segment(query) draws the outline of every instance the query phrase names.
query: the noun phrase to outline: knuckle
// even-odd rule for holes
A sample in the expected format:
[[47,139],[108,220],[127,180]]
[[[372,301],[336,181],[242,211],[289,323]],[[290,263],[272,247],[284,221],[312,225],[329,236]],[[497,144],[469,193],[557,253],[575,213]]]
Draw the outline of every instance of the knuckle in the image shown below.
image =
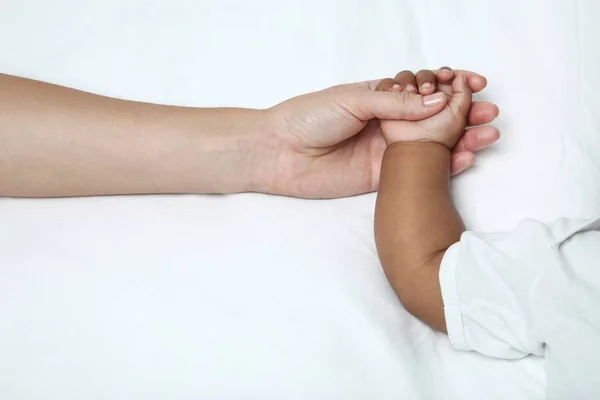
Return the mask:
[[398,103],[403,105],[409,103],[412,95],[411,94],[410,92],[406,91],[403,91],[399,92],[395,92],[396,98]]

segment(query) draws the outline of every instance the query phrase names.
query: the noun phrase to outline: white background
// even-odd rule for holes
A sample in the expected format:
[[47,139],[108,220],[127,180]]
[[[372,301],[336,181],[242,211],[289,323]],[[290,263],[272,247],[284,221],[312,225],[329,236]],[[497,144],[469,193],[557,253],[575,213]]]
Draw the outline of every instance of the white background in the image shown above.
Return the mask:
[[[451,351],[444,336],[435,334],[406,314],[385,281],[376,256],[372,233],[374,194],[332,201],[310,201],[251,194],[232,196],[162,196],[45,200],[0,199],[0,396],[4,399],[148,399],[313,398],[336,399],[437,398],[442,399],[541,398],[544,387],[542,360],[502,361]],[[268,107],[291,96],[345,82],[392,76],[400,70],[448,65],[479,71],[489,78],[489,88],[481,97],[498,103],[502,112],[497,124],[504,136],[497,146],[480,154],[477,166],[453,181],[457,201],[470,229],[507,229],[523,218],[591,217],[600,213],[600,164],[595,158],[600,148],[598,123],[599,49],[593,42],[598,35],[599,7],[594,1],[435,1],[383,0],[373,1],[311,0],[307,1],[65,0],[0,0],[0,71],[123,98],[178,105]]]

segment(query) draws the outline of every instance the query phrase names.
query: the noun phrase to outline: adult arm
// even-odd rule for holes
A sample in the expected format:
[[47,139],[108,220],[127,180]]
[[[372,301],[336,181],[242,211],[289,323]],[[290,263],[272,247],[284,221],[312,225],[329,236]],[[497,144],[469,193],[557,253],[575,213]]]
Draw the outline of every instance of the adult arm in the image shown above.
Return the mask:
[[255,144],[269,128],[264,111],[243,109],[202,109],[156,105],[109,98],[46,83],[0,74],[0,196],[46,197],[151,193],[229,193],[255,190],[255,178],[260,172],[255,160],[260,159],[261,148]]
[[[435,114],[444,106],[443,102],[428,105],[421,95],[375,92],[368,82],[345,85],[296,97],[267,110],[221,108],[203,109],[166,106],[113,99],[41,82],[0,74],[0,196],[43,197],[154,193],[216,193],[259,192],[309,198],[328,198],[349,196],[377,190],[384,146],[377,118],[419,120]],[[456,147],[453,156],[453,172],[458,173],[473,163],[473,152],[497,141],[497,136],[476,134],[468,129]],[[472,106],[469,121],[474,125],[489,123],[498,115],[497,106],[480,101]],[[475,91],[483,90],[487,82],[481,75],[468,72],[469,83]]]

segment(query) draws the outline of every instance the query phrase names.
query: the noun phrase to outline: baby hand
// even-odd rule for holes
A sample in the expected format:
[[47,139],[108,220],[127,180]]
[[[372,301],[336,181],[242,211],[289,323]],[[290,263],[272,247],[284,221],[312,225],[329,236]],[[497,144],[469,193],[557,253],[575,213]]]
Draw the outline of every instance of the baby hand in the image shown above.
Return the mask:
[[442,144],[452,149],[464,133],[470,108],[472,103],[472,93],[464,74],[456,73],[448,67],[444,67],[436,72],[425,70],[419,71],[416,76],[411,71],[404,71],[400,73],[393,79],[385,79],[380,82],[376,90],[404,93],[417,93],[426,95],[439,92],[439,96],[447,96],[448,101],[445,107],[438,113],[428,118],[418,121],[410,121],[388,120],[381,121],[381,128],[387,144],[402,141],[430,141]]

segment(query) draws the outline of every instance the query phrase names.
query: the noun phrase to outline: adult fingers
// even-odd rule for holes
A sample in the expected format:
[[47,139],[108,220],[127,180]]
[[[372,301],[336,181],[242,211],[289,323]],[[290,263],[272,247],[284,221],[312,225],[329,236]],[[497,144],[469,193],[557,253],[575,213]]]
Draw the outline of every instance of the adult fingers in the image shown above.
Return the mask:
[[475,155],[471,152],[462,152],[458,153],[453,153],[451,160],[451,176],[457,175],[464,171],[470,167],[475,163]]
[[490,126],[481,126],[479,127],[471,128],[465,131],[465,132],[453,150],[455,154],[466,152],[472,152],[480,150],[497,142],[500,137],[500,133],[497,128]]
[[467,122],[468,126],[474,126],[486,124],[491,122],[497,118],[499,114],[499,107],[491,102],[475,102],[473,103],[469,113]]
[[396,120],[411,120],[415,121],[427,118],[441,111],[447,102],[447,96],[442,93],[435,93],[427,96],[423,96],[406,91],[398,92],[366,91],[354,90],[356,91],[349,91],[339,92],[339,99],[333,100],[338,104],[350,111],[358,118],[364,121],[374,118]]

